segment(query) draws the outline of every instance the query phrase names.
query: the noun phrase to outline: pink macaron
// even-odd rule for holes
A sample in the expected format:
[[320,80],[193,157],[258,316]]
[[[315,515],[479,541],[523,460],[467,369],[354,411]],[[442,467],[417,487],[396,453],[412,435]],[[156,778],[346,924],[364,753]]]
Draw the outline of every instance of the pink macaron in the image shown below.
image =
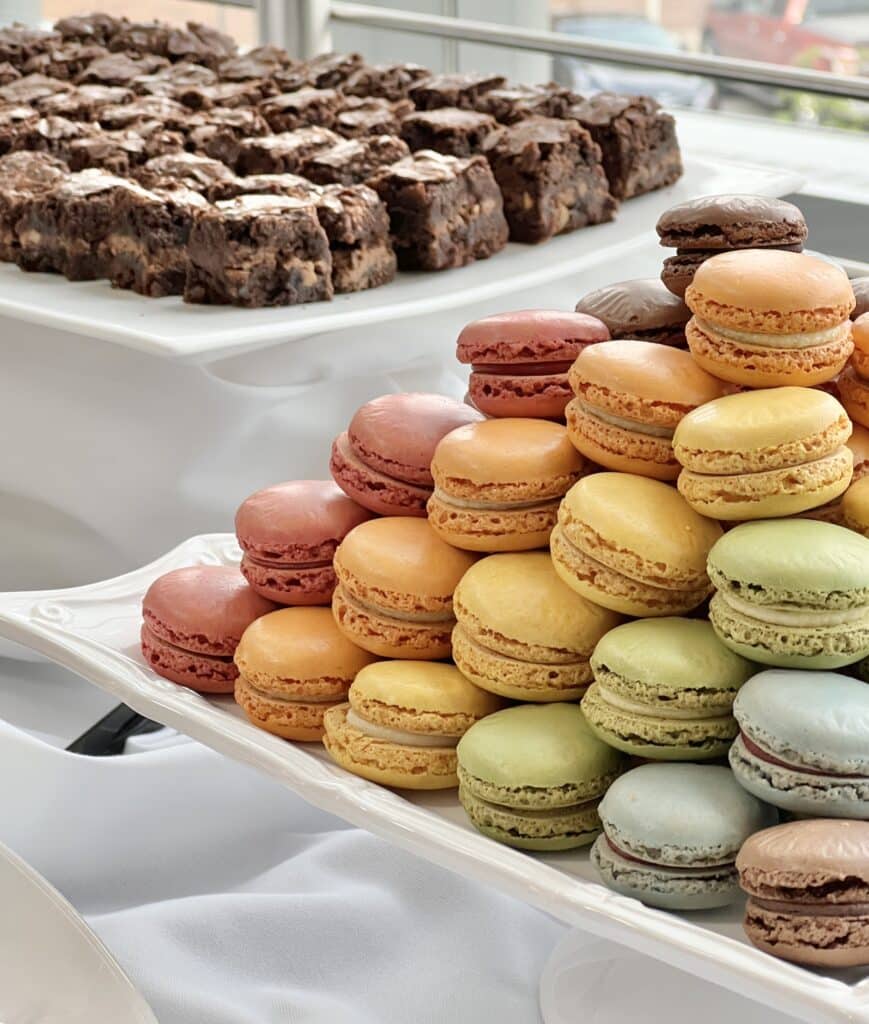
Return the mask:
[[469,399],[476,408],[491,417],[518,417],[563,420],[566,405],[574,397],[567,376],[568,370],[584,347],[590,344],[608,340],[610,336],[605,323],[590,315],[546,309],[513,311],[486,317],[468,324],[460,333],[457,343],[457,358],[461,363],[470,364]]
[[278,484],[256,492],[246,499],[238,509],[235,519],[235,530],[243,555],[241,570],[251,587],[264,597],[283,605],[329,605],[337,580],[331,564],[336,548],[351,529],[372,517],[372,513],[351,500],[332,480],[302,480]]
[[397,393],[382,396],[363,405],[353,417],[347,431],[338,436],[333,444],[329,468],[338,486],[354,501],[373,512],[384,515],[426,517],[426,502],[434,490],[430,467],[435,448],[442,438],[456,428],[483,419],[481,413],[467,405],[442,395],[422,393]]
[[238,672],[233,662],[233,655],[244,631],[251,622],[263,615],[277,609],[277,605],[256,593],[247,583],[237,567],[208,566],[183,567],[163,575],[152,583],[145,595],[142,608],[144,621],[141,631],[141,650],[150,667],[158,674],[174,682],[204,693],[232,693]]

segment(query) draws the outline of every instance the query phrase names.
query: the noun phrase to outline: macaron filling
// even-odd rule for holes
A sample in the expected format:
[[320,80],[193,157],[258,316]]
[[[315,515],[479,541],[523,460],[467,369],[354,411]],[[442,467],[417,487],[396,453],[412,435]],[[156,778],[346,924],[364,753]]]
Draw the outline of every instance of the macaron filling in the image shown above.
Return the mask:
[[594,807],[599,803],[600,797],[596,796],[588,800],[572,804],[537,809],[494,802],[484,798],[474,792],[474,800],[484,807],[490,808],[495,811],[506,812],[516,817],[534,821],[540,821],[553,820],[571,816]]
[[[694,709],[675,706],[673,701],[648,704],[630,700],[608,688],[598,679],[597,691],[600,698],[610,705],[630,714],[653,719],[663,718],[699,722],[732,717],[731,707],[708,707]],[[697,683],[697,689],[701,689],[701,684]]]
[[[242,679],[248,688],[267,701],[283,704],[334,704],[341,703],[346,699],[346,695],[299,695],[298,697],[290,696],[285,693],[279,695],[265,690],[260,687],[253,685],[247,677],[242,675]],[[300,685],[304,685],[306,681],[300,681]],[[345,685],[349,688],[350,682]]]
[[562,374],[566,374],[572,365],[573,360],[554,362],[507,362],[498,364],[482,363],[474,363],[471,367],[471,372],[491,375],[499,375],[546,376]]
[[461,736],[457,735],[415,733],[410,731],[384,726],[371,721],[363,716],[355,709],[351,707],[347,710],[346,721],[347,725],[374,739],[406,746],[440,748],[452,748],[456,747]]
[[764,748],[750,737],[743,728],[740,732],[739,739],[742,744],[749,753],[758,759],[770,764],[803,774],[828,778],[851,779],[866,779],[865,775],[858,773],[845,773],[809,767],[794,761],[786,761],[779,758]]
[[816,627],[833,627],[850,623],[857,623],[869,625],[869,605],[834,610],[818,609],[806,609],[773,604],[755,604],[733,594],[725,589],[717,591],[720,599],[733,611],[771,625],[811,628]]
[[435,499],[440,501],[444,504],[462,508],[490,511],[509,511],[544,507],[548,505],[557,506],[560,501],[560,496],[541,500],[523,500],[511,502],[487,502],[455,497],[446,493],[441,488],[436,488],[434,492]]
[[838,904],[817,902],[793,902],[773,900],[753,896],[750,901],[754,907],[781,914],[816,917],[860,917],[869,915],[869,903]]
[[170,652],[179,654],[183,657],[195,657],[196,661],[205,664],[212,663],[216,666],[227,666],[233,663],[233,655],[220,655],[198,651],[183,647],[168,640],[146,623],[142,627],[142,634],[152,645],[164,648],[168,648]]
[[428,624],[449,623],[454,621],[454,616],[451,608],[440,611],[423,612],[425,611],[409,612],[361,600],[349,591],[345,583],[342,588],[344,601],[351,606],[363,612],[407,623]]
[[818,347],[847,340],[850,329],[850,321],[846,320],[832,327],[817,331],[776,334],[771,334],[743,331],[713,323],[695,316],[696,325],[703,331],[712,331],[727,339],[750,347],[788,349],[798,349]]
[[576,399],[583,412],[591,417],[598,419],[612,426],[657,437],[669,439],[673,437],[675,428],[670,428],[654,424],[650,424],[618,416],[591,404],[581,399]]
[[659,871],[667,871],[675,875],[694,874],[704,875],[712,872],[721,873],[715,869],[727,869],[728,875],[732,869],[735,873],[735,861],[731,860],[697,865],[691,864],[682,864],[676,865],[666,862],[637,856],[627,851],[613,841],[610,835],[605,832],[604,837],[608,848],[615,856],[633,864],[638,864]]
[[328,568],[332,566],[332,559],[318,560],[301,562],[295,561],[283,561],[277,554],[273,557],[256,557],[245,551],[244,560],[253,565],[266,569],[285,570],[289,571]]

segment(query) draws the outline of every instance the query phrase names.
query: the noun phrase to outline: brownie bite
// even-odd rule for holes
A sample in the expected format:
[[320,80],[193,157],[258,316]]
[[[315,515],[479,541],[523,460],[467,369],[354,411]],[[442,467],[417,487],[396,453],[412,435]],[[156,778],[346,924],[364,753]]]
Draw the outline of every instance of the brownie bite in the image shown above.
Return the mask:
[[118,87],[91,84],[74,87],[66,92],[58,92],[34,102],[41,114],[65,117],[72,120],[87,121],[98,121],[100,112],[106,107],[118,106],[132,101],[134,95],[130,89]]
[[332,298],[331,260],[328,242],[312,201],[293,197],[246,195],[218,203],[198,213],[190,233],[188,248],[188,267],[184,297],[187,302],[255,307],[296,304]]
[[527,118],[493,132],[485,142],[484,149],[504,198],[504,208],[512,239],[524,242],[540,242],[560,233],[611,220],[618,206],[609,191],[599,148],[588,132],[575,122],[548,118]]
[[625,96],[612,93],[599,93],[570,107],[567,116],[577,120],[588,130],[602,150],[604,168],[612,195],[619,200],[630,198],[674,183],[682,175],[683,166],[673,117],[663,111],[655,100],[646,96]]
[[530,116],[557,117],[566,116],[570,106],[578,101],[579,97],[570,90],[554,82],[540,85],[529,86],[523,85],[492,89],[479,96],[475,104],[475,110],[489,114],[501,123],[509,125]]
[[210,85],[192,85],[175,89],[174,98],[192,110],[208,110],[214,108],[236,109],[256,106],[262,101],[264,93],[261,83],[257,81],[236,82],[221,82]]
[[237,54],[237,46],[231,37],[207,25],[192,21],[187,21],[185,29],[175,28],[170,29],[166,47],[166,55],[173,61],[188,61],[214,68],[218,67],[222,61]]
[[17,147],[19,137],[25,134],[36,125],[40,117],[38,111],[28,105],[19,104],[15,105],[0,106],[0,158]]
[[218,76],[213,70],[202,65],[186,62],[164,66],[152,74],[142,75],[131,81],[131,87],[137,94],[161,96],[177,99],[177,93],[187,88],[215,85],[218,81]]
[[267,45],[243,54],[225,59],[218,65],[218,71],[221,81],[238,82],[271,78],[277,71],[290,65],[291,59],[283,48]]
[[292,65],[275,73],[274,78],[281,91],[290,92],[309,86],[318,89],[329,89],[341,86],[364,63],[360,53],[343,53],[329,52]]
[[329,185],[321,190],[317,204],[318,217],[329,239],[332,261],[332,281],[335,293],[349,293],[380,286],[392,280],[396,273],[397,261],[390,237],[390,220],[386,207],[375,191],[363,185]]
[[429,111],[420,111],[410,114],[402,121],[401,136],[412,151],[427,149],[459,157],[467,157],[481,152],[484,141],[498,126],[494,118],[487,114],[474,111],[448,107]]
[[363,183],[379,168],[402,159],[410,153],[407,145],[399,138],[389,135],[381,135],[366,139],[344,139],[334,145],[311,156],[303,165],[302,174],[318,184],[340,184],[347,185]]
[[94,13],[87,15],[78,15],[62,18],[55,23],[54,30],[63,40],[98,44],[102,46],[107,46],[111,40],[123,27],[125,20],[105,13]]
[[295,92],[283,93],[263,101],[259,109],[274,133],[288,132],[306,126],[316,126],[331,127],[342,104],[342,98],[338,90],[330,89],[302,88]]
[[21,78],[22,76],[20,71],[8,61],[0,62],[0,87],[7,85]]
[[411,86],[432,74],[430,70],[420,65],[409,63],[386,63],[374,65],[364,64],[355,70],[341,86],[343,92],[348,95],[363,97],[378,97],[394,101],[408,98]]
[[80,122],[61,117],[49,116],[39,118],[35,123],[27,122],[21,125],[16,133],[12,149],[47,152],[64,160],[68,160],[70,145],[76,140],[94,136],[99,130],[98,126],[85,122]]
[[66,164],[47,153],[35,153],[22,151],[9,154],[0,158],[0,260],[8,262],[15,260],[18,241],[16,226],[22,211],[23,202],[30,196],[47,191],[59,185],[68,172]]
[[254,174],[280,174],[285,173],[300,174],[308,160],[317,153],[342,141],[340,136],[327,128],[311,127],[268,136],[243,139],[239,142],[235,165],[236,172],[243,175]]
[[138,190],[125,192],[119,198],[113,230],[106,240],[109,256],[109,278],[114,286],[152,297],[183,294],[188,266],[187,247],[195,213],[209,206],[207,200],[198,192],[181,187],[151,191]]
[[144,55],[133,57],[125,53],[110,53],[92,61],[78,77],[77,82],[81,84],[92,83],[119,86],[129,86],[136,78],[153,74],[161,68],[168,66],[168,61],[164,58],[151,55]]
[[176,133],[164,131],[155,123],[153,132],[127,129],[103,132],[71,141],[67,147],[66,158],[71,170],[78,171],[90,168],[100,168],[116,175],[127,176],[135,173],[136,168],[157,156],[180,151],[184,145],[182,137]]
[[486,258],[505,247],[509,230],[504,216],[501,193],[485,158],[478,156],[465,159],[439,154],[433,151],[420,151],[394,164],[383,168],[368,181],[385,203],[389,212],[392,236],[400,268],[435,270],[466,265],[476,259]]
[[214,108],[197,115],[196,120],[190,119],[186,140],[186,148],[220,161],[231,167],[235,165],[238,156],[239,144],[242,139],[268,134],[269,129],[265,121],[257,111],[249,108]]
[[302,197],[318,196],[322,190],[306,178],[295,174],[286,173],[284,174],[260,174],[244,176],[234,176],[229,179],[216,182],[208,191],[208,199],[213,202],[230,199],[242,195],[255,194]]
[[183,187],[206,194],[218,182],[232,179],[234,175],[228,167],[219,161],[210,158],[187,152],[177,152],[155,157],[147,161],[136,173],[137,180],[147,189]]
[[61,41],[60,35],[55,31],[45,31],[15,23],[0,30],[0,61],[10,63],[14,66],[20,68],[29,60]]
[[19,105],[24,104],[33,105],[38,101],[50,96],[67,91],[72,87],[68,82],[55,79],[38,73],[33,73],[19,78],[0,88],[0,103],[11,105]]
[[350,96],[343,99],[343,108],[337,113],[332,128],[345,138],[364,138],[369,136],[386,134],[399,135],[402,119],[414,110],[412,102],[406,99],[394,101],[373,97],[365,98]]
[[164,58],[168,56],[168,43],[171,30],[169,25],[158,21],[145,21],[129,22],[125,21],[113,36],[109,43],[109,47],[112,51],[133,54],[157,55]]
[[111,130],[123,129],[139,121],[150,120],[161,121],[169,130],[184,130],[190,116],[189,112],[182,104],[163,96],[145,96],[126,103],[103,107],[100,112],[99,122],[105,128]]
[[480,98],[486,91],[504,86],[506,81],[503,76],[478,73],[449,73],[433,75],[419,80],[409,88],[408,93],[418,110],[429,110],[445,107],[456,107],[472,110],[476,108]]
[[106,48],[98,45],[74,42],[67,42],[50,48],[28,60],[23,66],[22,70],[25,74],[38,73],[55,79],[66,80],[75,79],[94,60],[107,54]]

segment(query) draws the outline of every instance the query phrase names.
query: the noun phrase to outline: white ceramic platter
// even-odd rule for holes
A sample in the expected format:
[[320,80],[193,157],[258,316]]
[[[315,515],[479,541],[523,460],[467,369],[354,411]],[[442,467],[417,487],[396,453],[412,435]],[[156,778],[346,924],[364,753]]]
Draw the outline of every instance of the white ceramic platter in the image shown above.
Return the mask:
[[157,1024],[156,1018],[102,943],[65,899],[41,876],[4,846],[0,845],[0,1020],[7,1024],[135,1024]]
[[112,289],[106,281],[71,283],[51,274],[25,274],[9,263],[0,265],[0,319],[23,321],[100,339],[172,359],[203,362],[299,338],[394,320],[427,315],[527,288],[573,274],[603,259],[609,259],[644,236],[654,237],[654,226],[660,213],[673,204],[699,195],[740,192],[780,196],[797,189],[803,178],[790,172],[688,156],[683,177],[674,186],[624,202],[615,221],[565,235],[538,246],[512,244],[492,258],[460,269],[436,273],[400,273],[394,282],[377,289],[338,297],[330,302],[257,310],[185,305],[179,297],[152,299]]
[[355,777],[332,764],[319,744],[290,744],[249,724],[230,697],[209,699],[154,675],[139,655],[140,602],[151,581],[173,568],[194,564],[235,564],[240,554],[231,534],[214,534],[192,538],[152,564],[116,579],[68,590],[0,594],[0,636],[29,646],[86,678],[139,711],[273,777],[314,804],[434,862],[482,882],[496,886],[574,926],[629,947],[814,1024],[869,1024],[869,977],[865,971],[815,973],[774,959],[752,948],[741,933],[739,909],[680,915],[655,910],[609,891],[597,882],[585,852],[533,856],[501,846],[470,829],[453,792],[401,795]]

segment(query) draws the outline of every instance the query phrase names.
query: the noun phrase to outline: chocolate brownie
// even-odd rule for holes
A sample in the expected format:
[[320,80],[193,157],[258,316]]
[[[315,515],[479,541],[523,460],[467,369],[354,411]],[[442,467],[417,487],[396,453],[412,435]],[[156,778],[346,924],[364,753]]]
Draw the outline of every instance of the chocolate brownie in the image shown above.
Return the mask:
[[342,141],[340,136],[325,127],[309,127],[290,132],[256,138],[241,139],[235,163],[236,172],[243,175],[256,174],[280,174],[285,173],[300,174],[308,160],[315,154]]
[[349,96],[343,100],[343,107],[335,117],[333,129],[346,138],[364,138],[372,135],[399,134],[402,119],[414,110],[413,105],[409,100],[391,101],[375,97],[365,98]]
[[206,194],[216,182],[229,180],[234,177],[231,170],[219,161],[187,152],[177,152],[155,157],[147,161],[136,173],[137,180],[146,188],[150,189],[180,186]]
[[63,117],[49,116],[40,118],[34,123],[27,122],[19,126],[11,149],[47,152],[65,161],[68,161],[69,147],[74,140],[93,136],[99,130],[98,126],[85,122],[77,122]]
[[109,51],[104,47],[94,44],[67,42],[57,47],[53,46],[45,51],[32,57],[23,65],[22,70],[25,74],[39,73],[55,79],[66,80],[75,79],[94,60],[106,55]]
[[401,126],[401,136],[412,151],[427,149],[454,156],[465,157],[481,152],[484,141],[498,126],[494,118],[489,115],[474,111],[448,107],[430,111],[418,111],[405,117]]
[[0,62],[0,87],[5,86],[21,78],[21,72],[8,61]]
[[614,197],[621,200],[672,184],[682,175],[683,167],[673,117],[661,110],[656,100],[646,96],[624,96],[612,93],[600,93],[570,107],[567,116],[576,119],[590,132],[602,151],[604,168]]
[[35,105],[42,115],[54,115],[82,121],[98,121],[100,112],[104,107],[115,106],[131,102],[134,94],[127,88],[91,84],[74,87],[68,91],[53,94],[35,101]]
[[154,123],[154,130],[145,134],[131,129],[101,132],[97,135],[73,140],[67,147],[67,159],[71,170],[78,171],[91,167],[96,167],[120,176],[129,176],[140,165],[151,159],[164,154],[180,151],[184,140],[176,133],[167,132]]
[[189,108],[196,110],[203,110],[219,107],[230,109],[256,106],[262,101],[264,94],[264,85],[261,81],[253,80],[244,82],[220,82],[206,86],[200,85],[177,88],[173,94],[174,98]]
[[18,243],[15,227],[21,214],[23,201],[31,195],[47,191],[59,184],[68,174],[66,164],[46,153],[35,153],[20,151],[0,158],[0,261],[14,261]]
[[405,142],[395,136],[381,135],[366,139],[345,139],[329,148],[317,152],[303,165],[302,174],[318,184],[340,184],[347,185],[363,183],[379,168],[405,158],[410,152]]
[[48,77],[38,73],[23,76],[0,88],[0,102],[11,105],[34,104],[38,101],[52,95],[70,90],[71,86],[68,82]]
[[184,130],[189,120],[190,113],[183,105],[164,96],[142,96],[130,102],[117,105],[103,107],[100,113],[99,122],[106,129],[122,129],[144,120],[158,120],[170,130]]
[[386,207],[375,191],[363,185],[329,185],[321,190],[317,205],[318,216],[329,240],[332,258],[332,282],[336,293],[349,293],[380,286],[394,279],[398,262],[390,239],[390,221]]
[[217,182],[208,190],[208,199],[213,202],[235,198],[242,195],[255,194],[304,197],[319,196],[322,189],[300,175],[288,174],[265,174],[238,176]]
[[153,74],[161,68],[168,66],[168,60],[157,56],[145,55],[133,57],[125,53],[111,53],[92,61],[76,80],[80,84],[93,83],[117,86],[128,86],[139,77]]
[[220,62],[218,70],[221,81],[238,82],[270,78],[278,71],[289,66],[292,60],[283,48],[271,45],[265,45],[242,55],[227,58]]
[[231,200],[223,201],[197,213],[187,246],[189,261],[184,296],[187,302],[255,307],[296,304],[332,298],[330,247],[312,201],[295,197],[246,195]]
[[166,55],[173,61],[189,61],[215,68],[224,60],[237,54],[237,46],[231,37],[213,28],[198,22],[188,21],[185,29],[174,28],[170,29],[166,47]]
[[187,246],[194,217],[197,212],[208,207],[208,201],[198,192],[183,188],[148,191],[136,190],[122,194],[117,205],[115,224],[105,243],[109,253],[109,278],[114,286],[152,297],[183,294],[188,266]]
[[407,92],[417,108],[421,110],[429,110],[445,107],[457,107],[465,109],[475,109],[481,95],[490,90],[504,86],[506,81],[503,76],[478,73],[449,73],[432,75],[415,82]]
[[565,117],[571,105],[577,102],[580,98],[570,90],[554,82],[541,85],[529,86],[522,85],[511,87],[492,89],[479,96],[475,104],[475,109],[492,116],[500,123],[511,124],[530,116]]
[[295,92],[287,92],[265,100],[260,105],[260,111],[274,133],[285,132],[307,126],[331,127],[342,104],[341,94],[333,89],[302,88]]
[[63,40],[98,44],[106,47],[110,41],[124,26],[127,20],[103,13],[95,13],[88,15],[79,15],[62,18],[55,23],[54,29]]
[[17,68],[22,67],[31,58],[47,50],[50,46],[60,42],[61,36],[56,31],[44,31],[15,23],[0,30],[0,61],[8,62]]
[[112,51],[133,54],[142,54],[168,57],[168,46],[170,34],[172,30],[169,25],[158,21],[144,21],[140,22],[125,22],[112,37],[109,43],[109,47]]
[[484,157],[457,158],[428,151],[420,151],[394,164],[383,168],[368,182],[385,202],[390,215],[391,230],[400,268],[436,270],[465,265],[475,259],[488,257],[506,246],[508,234],[500,190]]
[[318,89],[326,89],[338,87],[363,65],[363,59],[359,53],[344,54],[331,52],[319,55],[309,60],[296,63],[275,73],[274,78],[281,91],[286,92],[296,91],[308,86]]
[[610,193],[603,169],[600,150],[587,131],[574,121],[532,117],[499,129],[486,139],[484,149],[504,198],[504,209],[510,228],[510,239],[525,242],[540,242],[557,234],[613,219],[618,205]]
[[92,280],[107,276],[112,256],[106,243],[115,223],[117,207],[123,193],[142,191],[135,183],[97,169],[89,169],[66,176],[55,188],[26,198],[16,227],[19,243],[15,261],[24,269],[31,271],[56,271],[65,274],[71,280]]
[[142,75],[132,80],[131,87],[136,93],[143,95],[157,95],[177,99],[179,90],[192,87],[214,85],[219,81],[216,72],[202,65],[186,62],[163,67],[152,74]]
[[20,136],[33,128],[39,120],[39,114],[36,109],[28,105],[21,104],[0,107],[0,157],[16,148]]
[[409,63],[388,63],[375,65],[364,64],[351,74],[342,85],[342,90],[345,94],[363,97],[379,97],[394,101],[408,98],[410,86],[431,75],[430,70],[420,65]]
[[238,155],[240,141],[245,138],[269,134],[268,125],[257,111],[249,108],[214,108],[197,115],[188,125],[186,148],[220,161],[231,167],[235,166]]

